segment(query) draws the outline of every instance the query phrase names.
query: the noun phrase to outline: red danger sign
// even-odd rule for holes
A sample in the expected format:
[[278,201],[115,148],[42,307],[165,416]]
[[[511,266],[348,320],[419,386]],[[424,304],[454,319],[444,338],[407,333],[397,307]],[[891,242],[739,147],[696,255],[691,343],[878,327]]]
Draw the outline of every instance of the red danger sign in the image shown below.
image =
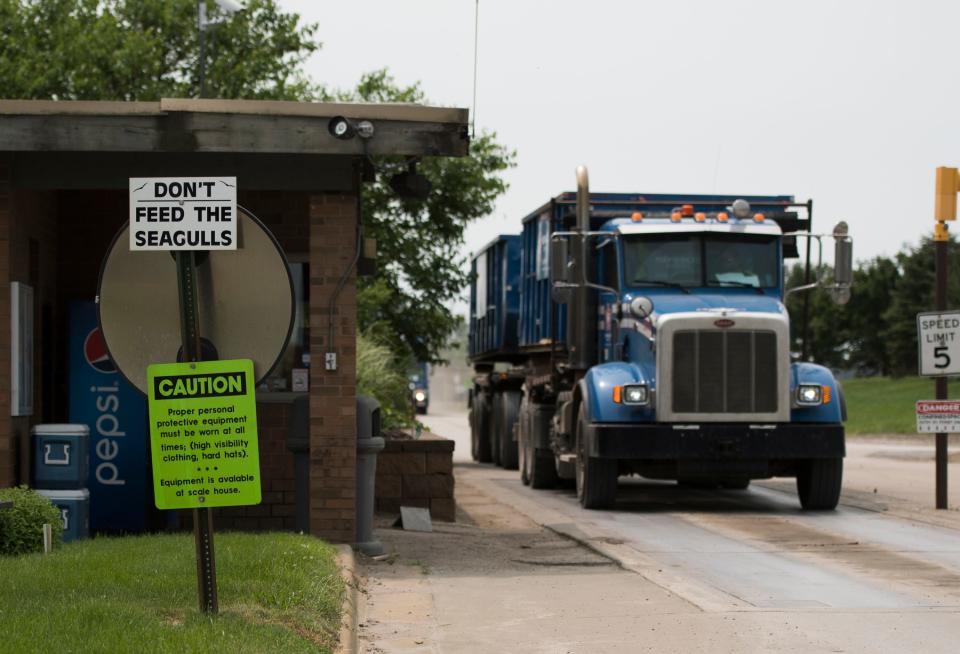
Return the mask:
[[916,407],[917,413],[930,414],[937,414],[960,415],[960,400],[953,401],[949,400],[947,401],[918,401]]
[[922,400],[916,402],[917,429],[918,433],[960,433],[960,400]]

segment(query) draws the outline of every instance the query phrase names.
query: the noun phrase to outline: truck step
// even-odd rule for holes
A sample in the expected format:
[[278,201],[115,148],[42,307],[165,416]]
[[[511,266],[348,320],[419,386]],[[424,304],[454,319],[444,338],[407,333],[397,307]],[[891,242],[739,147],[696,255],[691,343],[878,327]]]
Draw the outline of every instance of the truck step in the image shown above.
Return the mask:
[[577,458],[575,454],[569,453],[571,454],[562,454],[559,459],[557,467],[557,474],[562,479],[575,479],[576,475],[576,462]]

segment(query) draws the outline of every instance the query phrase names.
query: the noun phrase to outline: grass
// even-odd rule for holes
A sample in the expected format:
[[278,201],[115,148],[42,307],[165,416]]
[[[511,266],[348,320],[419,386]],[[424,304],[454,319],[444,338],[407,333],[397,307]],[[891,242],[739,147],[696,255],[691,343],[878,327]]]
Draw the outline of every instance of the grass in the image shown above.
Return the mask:
[[85,540],[60,546],[52,554],[0,558],[0,650],[12,652],[164,652],[177,653],[306,652],[329,651],[336,645],[344,586],[332,546],[309,536],[281,533],[259,534],[221,533],[215,539],[220,614],[213,618],[198,612],[195,548],[192,534],[156,535]]
[[[934,383],[932,379],[913,377],[894,379],[883,377],[848,379],[842,382],[848,410],[848,420],[845,426],[847,434],[916,434],[915,401],[935,398]],[[960,382],[949,384],[949,398],[960,398]]]

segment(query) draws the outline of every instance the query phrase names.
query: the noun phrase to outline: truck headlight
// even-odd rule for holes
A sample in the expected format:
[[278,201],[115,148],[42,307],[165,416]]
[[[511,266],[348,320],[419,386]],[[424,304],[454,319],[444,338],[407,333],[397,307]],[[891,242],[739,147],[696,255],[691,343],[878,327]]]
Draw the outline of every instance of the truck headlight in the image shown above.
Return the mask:
[[829,387],[818,385],[802,384],[797,387],[796,400],[798,406],[816,406],[829,402]]
[[623,387],[622,396],[624,404],[633,405],[646,405],[649,400],[649,393],[646,385],[627,385]]
[[417,402],[423,402],[426,398],[426,394],[423,390],[419,390],[415,392],[415,398]]

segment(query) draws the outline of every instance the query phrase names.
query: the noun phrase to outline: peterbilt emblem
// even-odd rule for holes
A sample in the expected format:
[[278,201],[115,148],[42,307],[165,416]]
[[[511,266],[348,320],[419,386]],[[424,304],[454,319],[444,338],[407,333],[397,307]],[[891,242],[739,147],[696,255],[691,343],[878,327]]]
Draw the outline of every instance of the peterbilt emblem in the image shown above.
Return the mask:
[[734,320],[726,318],[722,318],[714,321],[714,325],[719,328],[728,328],[733,326],[736,324]]

